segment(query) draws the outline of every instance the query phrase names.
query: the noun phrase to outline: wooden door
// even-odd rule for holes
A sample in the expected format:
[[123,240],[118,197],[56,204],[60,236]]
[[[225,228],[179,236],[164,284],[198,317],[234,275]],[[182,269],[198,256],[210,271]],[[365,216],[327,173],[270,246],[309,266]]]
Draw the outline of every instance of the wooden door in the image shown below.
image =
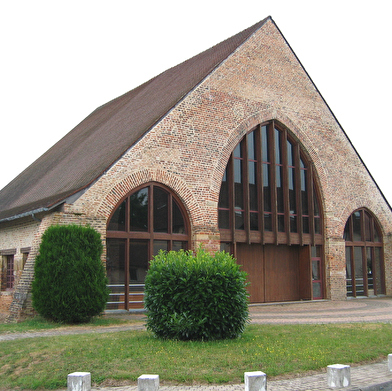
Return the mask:
[[251,245],[237,243],[237,261],[248,274],[248,280],[250,284],[248,288],[251,303],[290,301],[300,300],[300,273],[299,250],[299,246],[288,246],[282,245],[278,246],[272,245],[251,244]]
[[240,265],[242,265],[242,269],[248,273],[248,281],[251,283],[248,287],[248,291],[250,295],[250,303],[258,303],[265,302],[264,285],[264,274],[263,251],[263,246],[260,244],[252,244],[250,245],[239,243],[237,245],[237,260]]
[[298,246],[283,246],[265,245],[264,248],[265,270],[265,302],[290,301],[295,301],[300,299],[299,286],[299,265]]

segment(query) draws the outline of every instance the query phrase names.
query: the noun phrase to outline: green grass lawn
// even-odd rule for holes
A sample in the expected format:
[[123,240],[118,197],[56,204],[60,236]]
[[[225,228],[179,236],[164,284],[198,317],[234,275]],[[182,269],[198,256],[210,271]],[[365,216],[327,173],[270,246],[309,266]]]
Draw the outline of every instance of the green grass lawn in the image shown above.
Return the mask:
[[139,330],[102,334],[91,334],[48,337],[1,342],[0,373],[0,389],[47,389],[66,388],[67,374],[77,371],[91,372],[93,384],[118,384],[137,380],[138,376],[145,373],[159,374],[161,384],[170,383],[218,383],[241,382],[245,371],[261,370],[271,377],[279,375],[320,369],[334,363],[349,364],[364,362],[385,358],[392,350],[392,324],[363,324],[307,325],[249,325],[240,339],[209,342],[162,341],[155,338],[148,332]]

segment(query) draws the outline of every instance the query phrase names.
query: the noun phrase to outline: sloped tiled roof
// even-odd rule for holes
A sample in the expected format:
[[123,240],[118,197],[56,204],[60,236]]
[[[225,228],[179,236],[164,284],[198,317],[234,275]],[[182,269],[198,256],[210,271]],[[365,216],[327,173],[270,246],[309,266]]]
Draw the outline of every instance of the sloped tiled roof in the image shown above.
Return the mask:
[[0,191],[0,221],[14,218],[49,208],[62,202],[70,196],[86,188],[117,160],[186,95],[266,22],[269,17],[251,27],[184,62],[164,72],[136,88],[98,108],[18,176]]

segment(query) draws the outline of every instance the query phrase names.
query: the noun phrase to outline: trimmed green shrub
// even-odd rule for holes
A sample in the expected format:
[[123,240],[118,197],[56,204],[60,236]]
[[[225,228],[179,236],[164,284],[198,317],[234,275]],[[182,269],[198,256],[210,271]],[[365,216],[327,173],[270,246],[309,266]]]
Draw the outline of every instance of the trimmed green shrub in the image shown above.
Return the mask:
[[100,234],[92,228],[74,225],[60,226],[50,226],[43,235],[38,255],[35,262],[35,275],[32,287],[32,296],[33,306],[38,313],[46,318],[57,322],[72,323],[88,322],[92,317],[100,314],[104,309],[109,295],[105,270],[101,260],[101,256],[103,247],[101,241]]
[[213,256],[201,249],[194,255],[191,251],[167,252],[161,251],[151,262],[145,281],[145,306],[147,310],[147,328],[160,338],[166,339],[189,340],[206,340],[229,339],[235,338],[241,335],[249,319],[248,306],[248,294],[246,288],[246,272],[242,271],[231,255],[224,252],[218,252]]

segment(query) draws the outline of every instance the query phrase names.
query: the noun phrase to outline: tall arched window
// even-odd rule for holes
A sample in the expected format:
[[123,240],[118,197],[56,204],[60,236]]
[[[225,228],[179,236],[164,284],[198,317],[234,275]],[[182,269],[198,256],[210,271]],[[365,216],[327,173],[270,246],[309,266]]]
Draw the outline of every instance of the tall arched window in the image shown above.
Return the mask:
[[382,237],[380,228],[376,220],[367,210],[362,208],[354,212],[349,218],[346,224],[344,232],[344,238],[346,242],[346,270],[347,296],[351,296],[355,297],[362,296],[369,296],[385,294],[383,251]]
[[109,280],[110,296],[106,309],[128,309],[143,306],[143,297],[144,281],[149,261],[161,250],[173,250],[188,249],[190,241],[189,225],[185,210],[179,200],[168,188],[156,183],[151,183],[135,190],[120,202],[110,217],[107,228],[107,259],[106,263],[107,275]]
[[324,297],[324,277],[322,222],[322,215],[312,167],[300,145],[295,138],[290,135],[287,129],[274,121],[257,126],[245,135],[233,151],[228,162],[222,181],[218,209],[219,226],[221,241],[221,249],[232,253],[247,273],[250,284],[248,288],[251,302],[269,302],[320,299]]
[[298,143],[288,133],[286,129],[273,121],[269,123],[259,125],[248,133],[235,148],[229,160],[222,182],[218,208],[221,237],[222,242],[235,242],[287,244],[322,244],[322,226],[319,200],[314,181],[312,167],[308,162]]

